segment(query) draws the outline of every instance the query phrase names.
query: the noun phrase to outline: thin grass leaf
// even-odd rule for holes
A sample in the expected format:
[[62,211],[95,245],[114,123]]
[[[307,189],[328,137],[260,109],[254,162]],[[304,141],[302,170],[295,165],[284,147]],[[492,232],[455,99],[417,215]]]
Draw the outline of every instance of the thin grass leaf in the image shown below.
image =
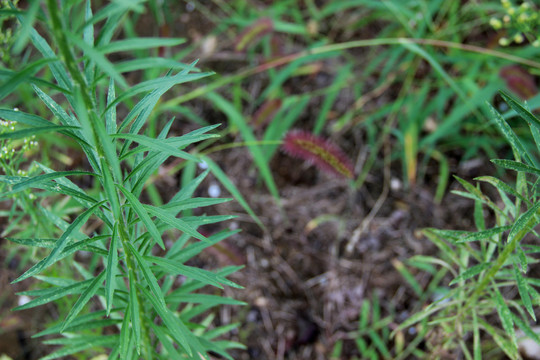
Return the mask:
[[28,246],[32,246],[44,248],[54,248],[55,245],[57,241],[57,239],[33,238],[21,239],[23,238],[15,238],[7,237],[9,238],[5,238],[10,241],[21,245]]
[[154,48],[159,47],[170,47],[174,46],[179,45],[185,42],[185,39],[175,38],[143,37],[131,38],[133,39],[118,40],[99,47],[96,50],[103,54],[108,54],[118,52],[122,52]]
[[193,237],[202,241],[207,241],[206,237],[201,234],[197,230],[181,219],[175,217],[171,215],[168,211],[149,205],[143,205],[145,210],[150,214],[156,216],[156,218],[177,229]]
[[172,294],[166,297],[168,302],[182,303],[183,302],[192,304],[197,303],[213,307],[219,305],[247,305],[247,303],[230,298],[216,295],[200,294],[188,294],[179,293],[175,294]]
[[[147,180],[159,167],[168,157],[168,155],[154,151],[149,153],[131,172],[126,178],[127,180],[135,176],[136,181],[131,180],[134,184],[132,189],[134,194],[139,194]],[[210,134],[205,134],[203,133],[217,127],[215,126],[208,127],[193,131],[187,134],[177,138],[173,138],[175,146],[181,147],[189,143],[202,139],[200,138],[214,136]],[[172,124],[172,119],[158,136],[158,140],[166,141],[165,138],[167,135],[169,126]],[[173,144],[172,141],[169,145]]]
[[[60,121],[63,125],[70,126],[75,126],[77,127],[81,125],[78,120],[68,114],[49,96],[40,89],[33,85],[33,89],[39,97],[51,111]],[[99,172],[99,163],[97,159],[97,154],[95,151],[95,146],[92,146],[94,140],[92,136],[82,131],[76,130],[65,134],[75,139],[79,143],[87,157],[94,171]],[[75,100],[71,97],[71,102],[75,105]]]
[[189,225],[193,227],[198,227],[204,225],[212,224],[214,223],[221,222],[237,218],[237,216],[233,215],[217,215],[209,216],[204,215],[200,216],[189,216],[183,217],[183,221]]
[[[234,360],[230,355],[226,353],[226,349],[230,349],[234,348],[241,349],[245,350],[247,348],[241,344],[235,342],[229,341],[218,341],[212,342],[208,341],[204,336],[198,339],[204,347],[209,352],[215,353],[228,360]],[[207,355],[204,359],[211,359]]]
[[87,57],[91,60],[106,74],[111,78],[115,80],[119,85],[125,89],[129,89],[129,86],[125,80],[116,70],[111,62],[106,58],[104,54],[97,49],[92,46],[84,41],[82,41],[79,37],[68,30],[63,31],[70,43],[76,46],[82,50]]
[[[117,63],[114,65],[117,71],[121,73],[143,70],[160,68],[177,70],[182,69],[186,69],[190,65],[183,63],[179,62],[172,59],[163,58],[159,57],[148,57],[146,58],[129,60]],[[195,67],[192,71],[198,71]]]
[[237,230],[225,230],[211,236],[207,238],[207,241],[201,242],[196,242],[192,243],[185,247],[181,248],[176,246],[179,241],[173,245],[166,255],[166,258],[177,261],[183,263],[199,254],[205,249],[218,243],[224,239],[232,235],[241,232],[238,228]]
[[350,75],[352,72],[352,64],[349,64],[339,69],[331,86],[329,91],[321,105],[319,113],[317,117],[313,131],[314,135],[320,135],[323,129],[328,117],[328,115],[340,92],[341,88],[345,86],[348,79],[350,79]]
[[[90,244],[96,241],[102,240],[108,237],[108,235],[103,235],[85,239],[71,244],[65,247],[65,248],[61,253],[57,261],[62,259],[81,249],[89,250],[91,249],[87,248]],[[59,240],[57,239],[22,239],[8,238],[8,240],[27,246],[37,246],[47,248],[54,248]]]
[[80,228],[88,219],[105,201],[101,201],[93,206],[77,217],[62,235],[55,245],[55,247],[47,257],[37,263],[23,274],[12,282],[13,283],[19,282],[39,273],[60,259],[62,250],[65,248],[68,243],[73,232],[77,232]]
[[217,337],[225,334],[228,333],[233,330],[238,328],[240,324],[238,323],[232,323],[208,330],[203,336],[205,339],[210,340]]
[[125,182],[129,181],[132,185],[132,193],[136,196],[140,196],[141,193],[148,179],[170,156],[166,154],[159,154],[154,152],[154,153],[149,154],[135,167],[132,170],[126,177],[124,180]]
[[[48,88],[56,92],[66,94],[71,93],[66,89],[56,84],[35,76],[31,76],[26,79],[27,83],[39,86]],[[7,80],[13,77],[16,71],[12,70],[4,69],[0,69],[0,79],[2,82]]]
[[156,243],[163,249],[165,249],[165,247],[160,233],[143,206],[136,197],[120,184],[114,184],[124,195],[128,201],[131,207],[139,217],[146,227],[148,231]]
[[477,315],[475,310],[472,311],[473,323],[473,348],[474,360],[482,360],[482,351],[480,337],[480,333]]
[[[70,126],[78,126],[80,125],[77,120],[73,117],[67,114],[63,108],[57,103],[48,95],[35,85],[31,86],[38,96],[43,102],[60,121],[63,125]],[[87,141],[88,143],[88,139],[84,139]]]
[[[88,138],[94,139],[98,142],[95,145],[102,151],[98,154],[101,158],[104,154],[107,166],[101,166],[106,163],[100,159],[99,173],[103,175],[102,173],[108,171],[112,172],[113,177],[116,182],[121,182],[122,177],[121,173],[120,164],[113,141],[108,134],[106,130],[105,125],[101,119],[97,115],[95,111],[88,112],[82,99],[82,95],[79,91],[75,91],[75,110],[78,115],[79,120],[83,129],[83,133],[86,133]],[[107,184],[103,180],[103,185],[108,186],[107,190],[109,194],[113,193],[114,189],[111,184]],[[111,199],[113,202],[114,196]],[[95,141],[93,139],[91,143]]]
[[540,337],[537,332],[536,332],[531,328],[529,324],[525,323],[519,316],[512,312],[511,315],[514,322],[525,334],[529,338],[533,340],[539,345],[540,345]]
[[537,168],[520,162],[510,160],[502,159],[493,159],[490,161],[497,165],[507,169],[512,170],[519,172],[524,172],[533,174],[538,175],[540,175],[540,169]]
[[24,13],[19,12],[19,18],[21,25],[16,32],[16,39],[11,51],[15,54],[19,54],[26,46],[32,29],[40,7],[40,0],[32,0]]
[[383,358],[390,358],[391,356],[390,351],[387,347],[384,340],[373,330],[368,330],[368,335],[371,340],[375,346],[379,351]]
[[513,319],[511,315],[511,312],[505,301],[499,291],[499,289],[495,288],[495,294],[494,298],[497,311],[502,324],[505,331],[508,336],[509,336],[514,347],[517,348],[517,342],[515,333],[514,328]]
[[280,91],[286,81],[291,78],[296,70],[303,65],[320,61],[325,59],[338,57],[341,53],[338,51],[332,51],[327,53],[311,54],[296,59],[292,61],[282,69],[275,75],[270,83],[264,91],[259,95],[258,100],[266,99],[271,98],[273,93]]
[[0,109],[0,118],[6,120],[18,122],[18,123],[36,127],[43,127],[55,125],[43,118],[37,115],[26,113],[20,110],[16,111],[11,109]]
[[[98,329],[102,329],[106,327],[115,326],[122,324],[122,319],[99,319],[88,321],[82,322],[82,320],[80,324],[74,324],[76,320],[80,318],[79,316],[68,326],[61,332],[66,333],[79,333],[85,331]],[[41,336],[57,333],[60,333],[62,323],[58,325],[50,328],[38,334]],[[37,337],[38,333],[37,335],[31,337]]]
[[171,274],[183,275],[187,277],[201,282],[210,285],[223,289],[222,284],[236,288],[243,288],[222,276],[216,274],[212,272],[194,267],[184,265],[169,259],[150,256],[145,256],[144,259],[157,265]]
[[103,158],[101,158],[102,180],[102,185],[105,192],[107,196],[107,199],[111,206],[112,213],[116,219],[120,218],[120,205],[118,195],[116,191],[112,177],[111,170],[108,165],[107,161]]
[[[238,128],[243,138],[247,143],[256,144],[257,140],[245,118],[238,111],[235,107],[224,98],[216,93],[212,92],[206,95],[211,102],[226,115],[231,123]],[[270,192],[276,200],[279,200],[279,193],[268,164],[266,161],[264,156],[259,147],[250,145],[248,147],[267,187]]]
[[[73,320],[69,326],[65,330],[65,332],[73,332],[83,330],[98,328],[111,325],[117,324],[123,321],[119,319],[102,319],[102,317],[106,316],[106,310],[101,310],[86,314],[82,315]],[[35,338],[47,335],[55,334],[60,332],[63,322],[59,322],[61,323],[51,326],[45,330],[31,336]]]
[[514,151],[521,157],[525,158],[529,164],[534,164],[532,158],[530,157],[523,144],[515,134],[504,118],[496,111],[491,104],[487,103],[488,106],[491,111],[492,115],[494,116],[495,122],[508,143],[509,143]]
[[13,185],[12,190],[4,194],[5,197],[10,196],[13,194],[17,193],[32,187],[46,183],[58,178],[75,175],[88,175],[95,176],[95,174],[91,172],[79,171],[63,171],[61,172],[57,172],[39,175],[26,179],[18,183]]
[[518,290],[524,306],[527,311],[533,320],[536,321],[536,318],[531,299],[529,292],[528,285],[520,270],[519,269],[517,264],[514,264],[513,269],[514,267],[514,276],[517,284]]
[[200,158],[207,164],[209,169],[214,175],[221,184],[231,193],[235,199],[254,220],[258,224],[261,229],[266,229],[264,225],[260,219],[251,208],[240,192],[236,186],[216,163],[208,157],[200,154]]
[[64,338],[45,341],[48,344],[64,344],[70,340],[71,344],[60,349],[40,359],[41,360],[48,360],[66,357],[69,355],[79,353],[87,349],[98,348],[102,346],[112,347],[118,340],[118,335],[107,335],[91,336],[86,335],[76,338]]
[[[106,112],[105,111],[105,115],[106,129],[108,134],[113,134],[117,132],[117,125],[116,106],[110,106]],[[114,80],[110,78],[109,85],[107,96],[107,105],[113,102],[116,96],[115,89]]]
[[528,264],[528,260],[526,255],[524,251],[521,247],[518,246],[516,250],[517,256],[519,260],[520,270],[523,274],[527,273]]
[[83,28],[101,21],[107,19],[108,22],[112,20],[114,22],[118,22],[119,18],[130,10],[134,10],[139,13],[145,9],[139,4],[145,0],[135,0],[131,2],[119,1],[114,1],[107,5],[101,8],[90,18],[86,19],[85,23],[80,26]]
[[119,342],[118,346],[120,354],[128,354],[128,349],[130,342],[133,338],[132,335],[130,338],[131,330],[130,322],[131,316],[130,305],[128,304],[125,311],[123,320],[122,325],[120,329]]
[[469,268],[463,272],[449,283],[450,286],[464,280],[467,280],[481,273],[487,269],[492,265],[491,262],[486,262],[488,263],[484,263],[478,264]]
[[514,196],[518,198],[525,203],[529,205],[531,205],[530,201],[529,200],[525,198],[513,188],[505,183],[501,180],[491,176],[482,176],[474,179],[474,180],[486,182],[492,185],[497,188],[497,189],[506,193]]
[[156,278],[151,270],[149,266],[143,258],[142,256],[135,248],[131,243],[125,242],[131,253],[134,257],[141,271],[143,276],[146,280],[150,288],[159,302],[164,306],[166,306],[166,303],[159,285]]
[[75,319],[78,314],[88,302],[96,293],[101,286],[103,282],[106,272],[102,271],[97,277],[95,277],[73,306],[63,322],[61,332],[64,332],[65,328]]
[[[483,207],[482,206],[482,202],[476,201],[475,200],[474,207],[474,220],[476,228],[480,231],[482,231],[486,230],[485,220],[484,215]],[[476,187],[479,187],[478,183]]]
[[57,178],[57,182],[52,183],[48,183],[36,184],[32,187],[59,193],[64,195],[69,196],[77,201],[82,205],[86,207],[89,207],[98,202],[95,198],[89,196],[85,193],[81,191],[66,186],[59,183]]
[[530,124],[534,124],[537,128],[540,127],[540,121],[533,114],[507,93],[501,90],[498,91],[504,100],[522,119],[526,121]]
[[53,58],[48,58],[40,59],[28,65],[23,69],[13,73],[13,76],[4,82],[0,87],[0,100],[4,99],[5,97],[14,92],[15,89],[21,84],[25,82],[32,76],[39,71],[46,65],[59,60],[55,57]]
[[37,290],[38,292],[34,291],[30,292],[22,292],[17,294],[21,295],[34,296],[39,295],[39,297],[33,299],[27,303],[16,307],[11,310],[15,311],[22,310],[31,308],[45,304],[49,303],[55,300],[63,297],[69,295],[82,293],[91,283],[92,279],[88,280],[84,280],[80,282],[73,284],[61,287],[50,288]]
[[470,194],[474,196],[475,199],[479,199],[480,201],[485,202],[484,199],[485,197],[481,190],[471,184],[463,179],[459,178],[458,176],[454,176],[454,177]]
[[[142,82],[133,86],[128,90],[125,91],[114,100],[108,107],[115,105],[142,92],[152,92],[152,96],[146,99],[137,110],[139,111],[143,108],[148,108],[147,103],[156,103],[155,98],[159,98],[164,93],[174,86],[183,83],[195,81],[214,74],[215,73],[200,73],[188,74],[187,71],[191,70],[194,66],[190,66],[186,71],[182,71],[176,75],[163,77]],[[132,113],[137,108],[134,108],[119,128],[121,131],[136,115]]]
[[29,128],[0,134],[0,140],[5,139],[15,139],[26,138],[35,135],[43,133],[52,132],[59,132],[65,130],[78,129],[77,127],[65,126],[49,125],[49,126]]
[[473,107],[473,106],[467,96],[456,83],[453,79],[444,69],[441,65],[439,61],[425,50],[416,44],[405,41],[401,41],[401,45],[406,48],[410,51],[420,56],[426,60],[441,77],[455,92],[467,105],[470,111]]
[[490,239],[494,236],[502,233],[511,229],[512,225],[506,225],[508,226],[504,226],[496,227],[482,231],[477,232],[469,234],[457,241],[455,242],[457,243],[461,243],[477,241],[485,239]]
[[159,340],[163,347],[166,351],[167,359],[181,360],[183,358],[174,346],[174,342],[169,338],[161,326],[157,325],[150,321],[150,326],[156,336]]
[[531,207],[524,213],[520,215],[513,225],[508,236],[508,243],[514,242],[517,237],[521,231],[526,229],[530,231],[538,222],[536,219],[533,224],[529,224],[531,220],[537,217],[537,213],[540,208],[540,202],[538,202]]
[[198,162],[199,160],[194,156],[187,153],[183,151],[178,150],[177,148],[166,143],[161,140],[151,138],[143,135],[135,134],[113,134],[112,137],[115,138],[120,138],[130,140],[138,143],[147,147],[151,150],[172,156],[178,157],[187,160]]
[[[193,195],[198,187],[206,177],[210,171],[208,168],[195,178],[191,180],[186,184],[183,184],[180,189],[171,199],[169,203],[180,202],[180,201],[189,200]],[[203,163],[208,165],[203,157],[201,157]]]
[[402,262],[396,259],[394,259],[393,261],[392,259],[392,264],[413,290],[418,297],[421,297],[424,292],[422,287],[415,278],[413,274],[408,270]]
[[[61,62],[58,61],[49,63],[49,67],[54,77],[61,87],[71,91],[72,87],[71,79],[66,70]],[[55,58],[56,56],[55,52],[51,48],[46,41],[33,27],[30,31],[30,38],[33,44],[36,48],[41,53],[44,58]]]
[[137,285],[144,295],[153,305],[154,309],[164,322],[174,340],[178,343],[189,356],[192,356],[192,347],[200,348],[200,345],[192,335],[189,330],[178,317],[175,316],[168,308],[158,301],[145,289],[138,284]]
[[109,250],[107,260],[105,287],[106,309],[106,315],[109,316],[111,309],[113,301],[114,292],[116,287],[116,281],[115,277],[117,272],[118,250],[118,232],[117,224],[115,223],[112,234],[110,242]]
[[[95,82],[94,81],[96,76],[96,66],[91,60],[87,60],[84,65],[84,71],[86,78],[87,83],[91,84]],[[89,24],[83,28],[83,41],[93,47],[95,42],[94,34],[95,30],[93,24]],[[92,17],[91,1],[87,0],[85,8],[85,21]]]
[[169,211],[177,214],[181,211],[188,209],[191,209],[215,205],[231,201],[231,198],[192,198],[185,200],[172,202],[172,201],[162,206],[161,209]]
[[[128,307],[131,317],[131,326],[135,343],[135,346],[138,354],[140,354],[141,340],[141,320],[139,316],[139,304],[137,296],[136,279],[135,275],[133,271],[129,270],[129,300]],[[128,321],[126,320],[122,325],[127,325]],[[128,344],[124,340],[124,345]]]

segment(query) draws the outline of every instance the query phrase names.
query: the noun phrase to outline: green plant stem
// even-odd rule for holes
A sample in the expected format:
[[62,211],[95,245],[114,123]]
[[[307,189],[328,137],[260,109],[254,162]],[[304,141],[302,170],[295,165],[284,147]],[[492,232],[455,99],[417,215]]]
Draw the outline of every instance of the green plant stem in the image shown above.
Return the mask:
[[[58,13],[59,8],[56,0],[49,0],[47,1],[49,13],[52,23],[52,30],[65,64],[66,64],[69,72],[81,89],[87,89],[87,84],[76,64],[75,57],[70,47],[69,47],[62,23]],[[95,105],[93,99],[86,91],[82,91],[82,95],[87,109],[94,109]]]
[[[138,281],[135,276],[136,272],[133,256],[128,249],[127,242],[129,242],[129,237],[123,221],[118,221],[119,237],[121,241],[124,252],[127,269],[129,288],[136,288],[136,284]],[[145,320],[144,313],[144,308],[140,293],[137,289],[136,293],[137,301],[139,304],[139,321],[141,325],[141,348],[142,346],[141,352],[144,358],[150,360],[152,359],[151,354],[152,348],[148,330]]]
[[488,270],[486,274],[480,282],[475,288],[475,290],[469,298],[465,306],[466,307],[475,303],[482,294],[486,288],[493,280],[495,276],[514,252],[520,242],[535,224],[536,220],[536,217],[540,216],[540,209],[536,211],[536,215],[532,217],[524,228],[516,234],[516,235],[507,246],[506,246],[497,259],[496,263]]
[[[88,86],[81,72],[78,68],[77,63],[66,38],[61,20],[58,14],[58,7],[55,0],[47,0],[48,8],[52,23],[52,30],[62,56],[69,72],[79,88],[85,109],[90,117],[90,125],[95,142],[97,146],[96,150],[100,158],[103,158],[104,162],[102,166],[111,167],[110,160],[105,156],[97,128],[97,121],[100,121],[96,111],[96,105]],[[121,214],[115,214],[115,220],[118,225],[119,231],[119,235],[125,255],[125,259],[128,270],[128,279],[130,288],[138,282],[134,275],[137,274],[132,254],[124,249],[127,248],[126,244],[129,240],[128,232],[123,218]],[[139,291],[136,291],[137,300],[139,304],[139,316],[141,327],[141,352],[144,359],[152,360],[152,347],[144,315],[144,308],[142,299]],[[118,196],[118,190],[116,190],[112,196]],[[118,182],[122,180],[115,177]],[[102,171],[107,171],[107,169],[102,169]]]

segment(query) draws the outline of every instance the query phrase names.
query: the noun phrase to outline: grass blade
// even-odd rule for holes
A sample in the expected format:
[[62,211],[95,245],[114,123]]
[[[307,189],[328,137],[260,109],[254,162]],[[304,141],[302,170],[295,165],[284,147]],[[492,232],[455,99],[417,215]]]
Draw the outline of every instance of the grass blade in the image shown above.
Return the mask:
[[161,318],[175,341],[184,349],[189,356],[192,356],[192,344],[196,347],[201,347],[196,342],[194,345],[194,338],[188,340],[188,336],[192,334],[179,318],[174,315],[168,308],[154,298],[148,291],[138,284],[137,285],[144,295],[153,305],[155,310]]
[[150,268],[139,252],[135,248],[131,243],[127,242],[126,244],[129,249],[131,253],[134,257],[140,269],[150,288],[160,303],[164,306],[166,306],[166,304],[162,294],[161,289],[155,277]]
[[155,216],[160,220],[173,227],[181,231],[186,234],[188,234],[193,237],[202,241],[207,241],[207,239],[194,228],[182,220],[173,216],[168,212],[162,209],[148,205],[144,205],[145,210],[149,213]]
[[149,261],[152,262],[161,267],[170,273],[181,275],[197,280],[203,283],[223,289],[222,284],[237,288],[242,288],[242,287],[227,279],[212,272],[197,268],[180,264],[173,260],[151,256],[145,256],[144,258]]
[[[245,142],[253,144],[257,143],[257,140],[250,127],[243,116],[226,100],[218,94],[212,92],[206,95],[209,100],[219,109],[226,114],[231,123],[238,128]],[[270,192],[276,200],[280,200],[279,192],[275,183],[268,164],[260,148],[257,146],[250,145],[248,147],[267,187]]]
[[165,249],[165,247],[160,233],[143,206],[135,196],[125,188],[121,185],[115,184],[118,188],[124,195],[128,201],[131,207],[139,217],[146,227],[148,231],[156,243],[163,249]]
[[63,332],[66,327],[71,323],[86,304],[95,294],[102,284],[106,272],[102,271],[96,278],[92,280],[92,281],[88,287],[81,295],[68,314],[65,319],[63,323],[61,332]]
[[106,310],[107,311],[106,315],[109,316],[112,306],[114,293],[116,285],[116,281],[115,277],[117,272],[118,247],[118,243],[117,224],[115,224],[113,230],[110,242],[109,252],[107,257],[106,278],[105,296],[107,305]]
[[13,283],[19,282],[28,278],[40,272],[60,259],[62,250],[66,247],[72,233],[78,231],[80,228],[88,219],[105,201],[101,201],[85,211],[71,224],[56,243],[54,248],[48,256],[36,264],[19,277],[12,282]]

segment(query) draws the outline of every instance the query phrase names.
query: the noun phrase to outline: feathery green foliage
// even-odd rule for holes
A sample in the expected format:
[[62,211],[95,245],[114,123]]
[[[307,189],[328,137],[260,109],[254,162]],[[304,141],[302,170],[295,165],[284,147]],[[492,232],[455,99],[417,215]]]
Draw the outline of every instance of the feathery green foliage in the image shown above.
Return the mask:
[[[427,320],[429,331],[441,334],[443,339],[432,345],[435,352],[458,347],[468,358],[480,359],[487,345],[485,339],[495,344],[498,349],[511,359],[519,359],[517,329],[521,330],[526,336],[540,344],[540,338],[532,327],[536,320],[536,308],[539,304],[538,280],[527,275],[529,267],[538,262],[537,255],[540,249],[534,240],[538,238],[537,226],[540,222],[540,169],[538,165],[540,152],[527,151],[508,123],[495,109],[491,108],[495,123],[512,148],[515,160],[492,160],[495,164],[516,173],[515,183],[508,183],[496,178],[484,176],[475,179],[496,188],[501,201],[490,198],[479,185],[474,185],[462,179],[457,179],[466,190],[455,192],[475,201],[474,219],[478,231],[472,232],[432,229],[427,229],[423,232],[441,251],[441,258],[423,257],[421,262],[441,266],[442,276],[450,275],[454,278],[444,287],[439,276],[433,291],[437,288],[440,294],[437,299],[402,323],[399,329],[407,328]],[[503,99],[529,128],[535,143],[540,151],[540,122],[526,107],[506,93],[500,92]],[[488,229],[484,216],[488,211],[495,217],[495,223]],[[492,320],[495,315],[498,319],[496,326]],[[517,288],[517,296],[512,295]]]
[[[167,137],[172,119],[156,139],[144,134],[145,125],[160,97],[173,86],[210,76],[191,65],[170,61],[157,61],[159,66],[173,69],[163,76],[131,86],[122,73],[148,68],[148,62],[114,63],[108,56],[116,52],[151,51],[156,47],[179,45],[183,39],[132,38],[116,41],[114,35],[132,11],[142,11],[140,2],[114,2],[93,11],[91,2],[63,2],[60,8],[56,0],[36,1],[23,12],[12,5],[12,12],[4,11],[0,16],[15,16],[20,25],[13,51],[22,51],[27,44],[27,62],[12,70],[10,79],[0,85],[0,98],[13,101],[20,89],[31,83],[36,96],[49,110],[53,116],[29,112],[25,109],[0,108],[3,128],[0,138],[5,150],[0,160],[6,175],[0,176],[1,200],[13,202],[10,216],[16,220],[10,241],[38,249],[36,253],[44,257],[13,281],[18,282],[32,277],[47,280],[43,288],[22,293],[34,298],[16,309],[26,309],[49,303],[67,296],[75,296],[76,301],[62,320],[35,336],[58,334],[57,338],[45,342],[61,346],[43,359],[53,359],[87,351],[108,354],[110,359],[209,359],[209,351],[230,359],[225,350],[240,344],[216,341],[215,337],[233,329],[229,324],[212,329],[195,316],[216,306],[242,303],[216,295],[199,295],[194,291],[206,285],[220,289],[224,286],[240,287],[226,277],[239,268],[227,268],[214,272],[186,265],[187,261],[205,249],[237,232],[225,231],[205,237],[196,229],[203,224],[226,220],[233,216],[179,218],[182,210],[217,204],[223,200],[192,198],[193,190],[209,172],[207,171],[180,190],[169,203],[158,206],[144,204],[141,197],[151,175],[170,157],[199,162],[198,156],[184,150],[188,145],[215,137],[211,132],[217,126],[208,126],[181,136]],[[90,166],[85,170],[54,171],[36,160],[30,173],[16,168],[24,164],[23,153],[36,145],[35,137],[44,134],[65,139],[84,154]],[[90,252],[93,261],[89,264],[75,260],[74,254],[80,250]],[[165,230],[167,238],[183,235],[172,248],[163,241]],[[15,231],[26,222],[33,231]],[[59,265],[70,278],[56,276]],[[119,107],[132,109],[125,116],[120,117]],[[180,286],[172,284],[179,275],[184,280]],[[201,312],[185,312],[195,306],[201,307]],[[30,103],[30,112],[40,107]],[[22,148],[15,142],[25,138]],[[62,204],[71,208],[67,214]]]

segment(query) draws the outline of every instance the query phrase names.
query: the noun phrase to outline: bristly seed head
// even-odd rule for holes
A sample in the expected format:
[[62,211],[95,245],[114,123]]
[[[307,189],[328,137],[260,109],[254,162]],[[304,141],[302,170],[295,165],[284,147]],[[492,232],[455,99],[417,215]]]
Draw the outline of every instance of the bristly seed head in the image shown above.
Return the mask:
[[293,130],[286,135],[282,146],[285,152],[294,157],[308,161],[319,167],[319,169],[336,175],[351,179],[354,175],[354,168],[351,161],[343,151],[336,145],[321,137],[305,131],[297,130]]

